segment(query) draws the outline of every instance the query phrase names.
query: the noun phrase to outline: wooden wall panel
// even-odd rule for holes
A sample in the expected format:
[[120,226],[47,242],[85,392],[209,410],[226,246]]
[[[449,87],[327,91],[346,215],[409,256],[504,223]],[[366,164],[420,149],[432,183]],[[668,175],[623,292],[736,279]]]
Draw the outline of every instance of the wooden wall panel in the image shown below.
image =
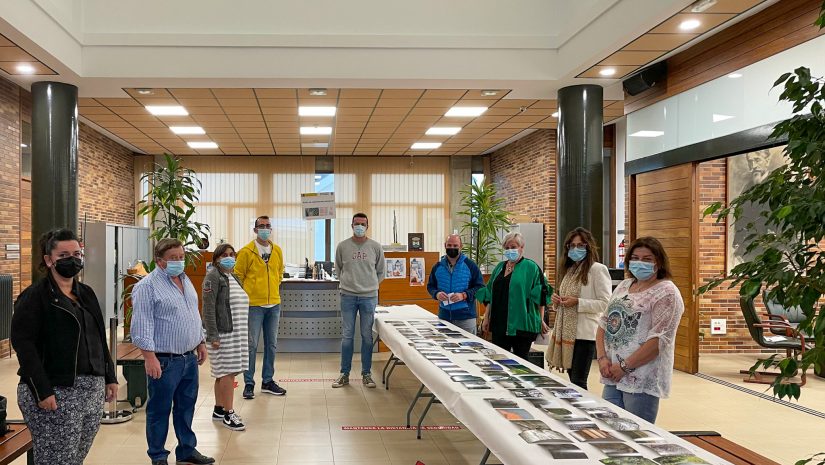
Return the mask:
[[696,273],[696,265],[693,250],[696,250],[698,213],[696,205],[695,184],[695,167],[691,164],[686,164],[633,176],[632,183],[635,187],[632,199],[634,237],[653,236],[661,241],[669,256],[674,283],[680,289],[685,305],[685,310],[677,332],[674,366],[678,370],[693,373],[698,372],[698,313],[693,292]]
[[665,81],[650,89],[635,96],[625,95],[625,115],[664,99],[685,91],[796,46],[825,33],[813,24],[818,15],[822,4],[821,0],[782,0],[760,12],[667,59],[668,73]]

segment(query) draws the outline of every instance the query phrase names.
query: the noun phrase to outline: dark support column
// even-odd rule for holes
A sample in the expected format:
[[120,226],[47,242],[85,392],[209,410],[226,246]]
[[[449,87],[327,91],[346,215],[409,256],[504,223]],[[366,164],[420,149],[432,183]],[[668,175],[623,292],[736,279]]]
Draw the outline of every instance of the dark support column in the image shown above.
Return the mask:
[[583,227],[591,231],[602,249],[600,255],[604,257],[603,230],[603,165],[602,161],[603,137],[603,87],[596,85],[577,85],[563,88],[558,91],[557,177],[557,249],[561,255],[567,252],[562,250],[564,238],[569,231],[579,226]]
[[76,231],[78,226],[78,88],[72,85],[55,82],[39,82],[33,84],[31,89],[33,102],[32,117],[32,246],[33,263],[32,276],[35,280],[42,275],[38,269],[40,261],[39,239],[42,234],[54,228],[63,227]]

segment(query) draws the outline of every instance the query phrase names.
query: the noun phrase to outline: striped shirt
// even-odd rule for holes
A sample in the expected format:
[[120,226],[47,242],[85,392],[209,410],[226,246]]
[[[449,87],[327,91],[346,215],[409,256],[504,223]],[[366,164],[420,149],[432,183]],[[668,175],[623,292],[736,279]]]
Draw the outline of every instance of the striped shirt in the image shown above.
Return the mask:
[[181,291],[164,270],[157,268],[135,285],[132,292],[133,311],[130,331],[133,344],[140,349],[153,352],[181,354],[195,349],[203,340],[202,323],[198,307],[198,299],[196,291],[188,277],[184,274],[179,275],[185,291]]

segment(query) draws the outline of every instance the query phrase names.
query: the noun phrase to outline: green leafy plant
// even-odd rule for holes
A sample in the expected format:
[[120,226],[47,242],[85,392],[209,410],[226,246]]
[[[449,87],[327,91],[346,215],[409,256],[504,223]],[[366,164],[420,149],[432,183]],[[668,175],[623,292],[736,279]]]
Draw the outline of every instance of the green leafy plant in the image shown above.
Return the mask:
[[[731,216],[735,226],[747,204],[759,205],[763,210],[761,214],[769,231],[760,231],[752,222],[743,226],[749,234],[746,238],[746,254],[755,254],[751,259],[734,267],[728,274],[711,281],[699,289],[699,293],[705,293],[728,281],[730,289],[738,285],[741,296],[753,298],[763,289],[768,289],[767,297],[787,308],[800,307],[806,316],[795,331],[809,335],[805,340],[814,346],[796,359],[777,354],[757,362],[751,369],[774,366],[778,368],[779,374],[771,385],[775,396],[799,399],[801,392],[800,386],[789,381],[798,374],[813,367],[817,373],[825,373],[825,307],[822,303],[825,295],[825,251],[822,244],[825,239],[825,121],[825,80],[812,76],[809,68],[801,67],[779,77],[774,85],[784,88],[779,99],[792,105],[794,116],[775,125],[770,139],[777,141],[787,138],[784,154],[788,162],[771,173],[764,181],[751,187],[724,207],[718,202],[706,207],[704,215],[715,215],[718,223]],[[810,463],[825,464],[825,454],[821,453],[795,463],[802,465]],[[825,1],[815,25],[825,28]]]
[[462,199],[460,205],[463,209],[458,214],[470,219],[460,229],[461,234],[471,239],[463,244],[463,251],[480,266],[489,266],[499,261],[503,251],[500,242],[499,233],[510,225],[509,217],[510,213],[504,209],[504,201],[497,196],[495,185],[491,183],[472,183],[461,190]]

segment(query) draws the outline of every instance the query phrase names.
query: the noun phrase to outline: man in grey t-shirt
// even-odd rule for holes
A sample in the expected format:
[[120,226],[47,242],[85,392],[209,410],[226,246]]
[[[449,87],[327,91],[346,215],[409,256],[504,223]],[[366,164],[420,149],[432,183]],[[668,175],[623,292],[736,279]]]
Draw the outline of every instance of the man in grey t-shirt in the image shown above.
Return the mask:
[[342,322],[341,374],[331,387],[336,388],[348,385],[354,347],[354,333],[356,316],[360,314],[362,380],[364,386],[370,388],[377,387],[371,376],[372,349],[373,351],[372,330],[375,308],[377,304],[379,283],[385,278],[385,260],[383,250],[378,242],[367,238],[368,219],[365,213],[356,213],[352,220],[353,236],[339,243],[336,249],[335,264],[339,279]]

